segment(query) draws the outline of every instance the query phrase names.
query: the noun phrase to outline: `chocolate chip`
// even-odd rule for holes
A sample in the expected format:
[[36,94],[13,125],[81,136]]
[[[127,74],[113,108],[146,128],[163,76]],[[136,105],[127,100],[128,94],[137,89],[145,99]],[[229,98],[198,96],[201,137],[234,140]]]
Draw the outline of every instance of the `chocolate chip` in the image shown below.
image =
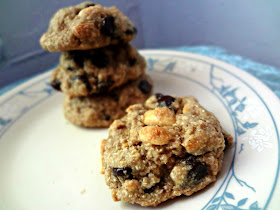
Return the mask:
[[109,96],[115,101],[118,102],[119,98],[118,94],[115,92],[110,92]]
[[106,47],[107,49],[111,51],[116,55],[118,55],[122,49],[122,48],[126,47],[123,45],[125,44],[121,42],[118,44],[114,45],[110,45]]
[[166,107],[171,108],[172,103],[175,101],[175,98],[171,96],[168,95],[156,94],[156,97],[160,107]]
[[157,183],[153,186],[149,188],[144,189],[144,193],[150,193],[154,192],[157,187],[162,187],[163,186],[163,182],[161,179],[161,181]]
[[96,50],[97,51],[93,51],[88,57],[92,63],[94,65],[99,68],[103,68],[107,66],[108,65],[110,60],[108,56],[104,52]]
[[127,29],[125,32],[126,35],[130,35],[137,34],[137,30],[134,26],[132,29]]
[[125,34],[128,35],[132,35],[133,33],[133,31],[128,29],[128,30],[125,31]]
[[187,180],[190,182],[194,182],[192,183],[197,184],[200,180],[206,176],[208,172],[207,167],[207,166],[199,161],[196,156],[192,155],[187,153],[183,159],[185,159],[187,165],[193,166],[192,167],[192,168],[188,174]]
[[129,61],[129,66],[134,66],[136,64],[137,60],[134,58],[133,58],[129,59],[128,63]]
[[115,26],[114,22],[115,18],[112,16],[108,16],[104,18],[101,24],[101,33],[102,33],[108,36],[113,36],[115,31]]
[[195,167],[196,166],[198,162],[196,157],[192,155],[188,154],[183,158],[186,160],[186,164],[188,165],[192,165],[190,166]]
[[61,84],[60,80],[56,79],[52,81],[51,80],[51,85],[55,90],[60,91],[61,91],[61,86],[60,88]]
[[192,166],[192,168],[188,175],[188,178],[192,178],[193,179],[195,184],[199,182],[200,180],[206,176],[208,172],[207,167],[204,163],[202,163],[198,160],[196,156],[192,155],[187,153],[183,159],[187,160],[186,161],[186,164]]
[[97,4],[91,3],[87,4],[86,4],[84,8],[90,7],[91,6],[95,6]]
[[105,115],[105,118],[103,118],[107,121],[108,121],[112,118],[111,117],[110,115]]
[[81,96],[80,95],[79,100],[84,101],[88,99],[89,98],[85,96]]
[[190,176],[194,179],[195,183],[199,182],[202,178],[204,178],[207,174],[208,173],[207,166],[202,164],[203,163],[197,163],[195,167],[192,168],[188,175],[189,176]]
[[124,125],[120,125],[116,128],[119,129],[123,129],[127,127]]
[[154,192],[155,188],[156,190],[156,185],[155,185],[150,188],[148,188],[144,189],[144,193],[150,193]]
[[73,81],[78,80],[82,81],[85,85],[88,91],[90,92],[92,89],[92,88],[90,84],[86,75],[77,75],[75,76],[74,76],[71,78]]
[[113,175],[117,177],[122,177],[126,179],[132,179],[133,177],[131,173],[132,173],[132,169],[129,167],[125,167],[121,168],[113,168]]
[[141,146],[142,144],[142,142],[140,142],[135,145],[137,146]]
[[227,148],[228,144],[228,140],[226,136],[224,136],[225,150]]
[[130,35],[137,34],[137,30],[134,26],[132,29],[127,29],[125,32],[126,35]]
[[75,69],[72,67],[67,67],[67,70],[72,71]]
[[138,85],[139,90],[140,89],[142,93],[146,94],[150,92],[152,88],[152,85],[148,82],[145,80],[141,80],[139,84]]
[[74,60],[74,61],[79,67],[83,68],[84,64],[84,59],[85,55],[84,55],[85,53],[81,51],[70,51],[69,54],[69,58]]
[[164,95],[160,93],[156,93],[155,96],[157,99],[158,99]]

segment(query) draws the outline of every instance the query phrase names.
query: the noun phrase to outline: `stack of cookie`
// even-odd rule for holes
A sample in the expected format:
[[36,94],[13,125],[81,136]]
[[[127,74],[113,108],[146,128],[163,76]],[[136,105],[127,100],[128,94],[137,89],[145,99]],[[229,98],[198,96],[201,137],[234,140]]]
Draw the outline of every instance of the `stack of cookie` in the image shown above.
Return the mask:
[[78,5],[60,9],[51,19],[48,31],[40,38],[40,43],[43,48],[51,52],[58,51],[62,51],[59,66],[53,71],[51,79],[51,84],[55,89],[63,92],[67,95],[64,102],[64,113],[66,118],[74,124],[86,127],[107,127],[116,119],[122,117],[125,113],[125,109],[130,105],[137,103],[143,103],[151,95],[152,89],[152,81],[145,73],[146,64],[144,59],[133,46],[128,43],[135,37],[137,30],[128,18],[125,16],[115,7],[105,8],[100,5],[89,2],[85,2]]

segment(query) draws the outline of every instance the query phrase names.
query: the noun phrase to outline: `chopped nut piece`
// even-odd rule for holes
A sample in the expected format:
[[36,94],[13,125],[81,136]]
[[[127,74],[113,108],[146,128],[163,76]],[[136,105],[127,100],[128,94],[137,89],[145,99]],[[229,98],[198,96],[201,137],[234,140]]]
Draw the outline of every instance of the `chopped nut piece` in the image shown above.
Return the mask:
[[158,107],[160,108],[155,108],[157,109],[147,111],[144,115],[144,119],[143,120],[146,125],[152,125],[167,126],[171,125],[175,123],[176,119],[175,113],[168,108],[166,107]]
[[171,179],[178,185],[182,185],[186,179],[187,176],[190,169],[186,166],[175,166],[172,170],[170,174]]
[[190,110],[188,106],[186,104],[183,108],[183,114],[190,112]]
[[139,135],[141,141],[147,143],[149,143],[157,145],[163,145],[168,143],[171,138],[171,136],[169,132],[165,129],[160,127],[154,126],[146,126],[141,129]]
[[132,179],[134,180],[126,180],[123,185],[123,188],[128,191],[130,192],[137,191],[138,187],[141,185],[138,180]]

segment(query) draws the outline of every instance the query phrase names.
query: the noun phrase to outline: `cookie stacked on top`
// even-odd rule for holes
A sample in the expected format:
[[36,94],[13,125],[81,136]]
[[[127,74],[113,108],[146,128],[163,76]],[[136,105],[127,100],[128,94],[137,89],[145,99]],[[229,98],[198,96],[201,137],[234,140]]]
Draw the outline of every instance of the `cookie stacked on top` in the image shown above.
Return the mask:
[[65,8],[58,10],[51,20],[48,30],[41,38],[40,43],[43,48],[51,52],[62,51],[59,66],[53,71],[51,79],[51,84],[55,89],[63,92],[67,95],[64,102],[64,113],[66,118],[74,124],[86,127],[107,127],[116,119],[122,117],[125,113],[125,109],[130,105],[137,103],[143,103],[151,95],[152,89],[152,81],[145,73],[146,64],[144,58],[138,53],[137,49],[130,45],[129,41],[133,40],[137,32],[132,22],[115,7],[107,8],[91,2],[85,2],[78,5]]

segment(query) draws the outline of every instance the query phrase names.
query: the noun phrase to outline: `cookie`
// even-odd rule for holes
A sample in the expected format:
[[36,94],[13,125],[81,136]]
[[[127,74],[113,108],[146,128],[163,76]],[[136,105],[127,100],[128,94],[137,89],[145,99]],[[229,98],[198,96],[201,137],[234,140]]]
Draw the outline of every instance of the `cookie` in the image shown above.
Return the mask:
[[144,74],[146,66],[145,59],[140,55],[136,49],[129,44],[121,44],[117,45],[113,45],[106,47],[92,50],[63,52],[60,59],[60,65],[53,71],[51,79],[51,84],[56,90],[61,90],[68,95],[77,97],[80,96],[87,96],[96,93],[108,92],[115,88],[120,86],[131,80],[134,80]]
[[127,107],[133,104],[144,103],[147,98],[151,95],[152,89],[152,82],[148,75],[144,75],[136,80],[116,89],[109,93],[103,94],[96,94],[91,96],[85,97],[76,97],[66,96],[64,103],[64,114],[66,118],[72,123],[79,126],[88,127],[108,127],[113,121],[122,117],[125,115],[125,111]]
[[106,8],[101,6],[101,5],[90,2],[85,2],[80,4],[58,10],[50,21],[49,27],[46,33],[43,34],[40,40],[40,43],[43,48],[51,52],[58,51],[83,50],[98,48],[122,42],[129,42],[135,37],[137,30],[129,19],[115,7]]
[[111,190],[112,196],[114,201],[122,201],[139,204],[143,206],[155,206],[164,201],[183,195],[189,196],[205,187],[216,180],[217,175],[221,169],[225,147],[225,140],[228,145],[232,144],[232,137],[223,131],[218,120],[213,114],[202,107],[194,97],[175,97],[158,94],[156,96],[152,96],[146,101],[144,105],[132,105],[127,110],[127,115],[120,119],[113,122],[109,129],[109,135],[107,140],[103,140],[101,144],[102,164],[102,172],[105,176],[105,181]]

